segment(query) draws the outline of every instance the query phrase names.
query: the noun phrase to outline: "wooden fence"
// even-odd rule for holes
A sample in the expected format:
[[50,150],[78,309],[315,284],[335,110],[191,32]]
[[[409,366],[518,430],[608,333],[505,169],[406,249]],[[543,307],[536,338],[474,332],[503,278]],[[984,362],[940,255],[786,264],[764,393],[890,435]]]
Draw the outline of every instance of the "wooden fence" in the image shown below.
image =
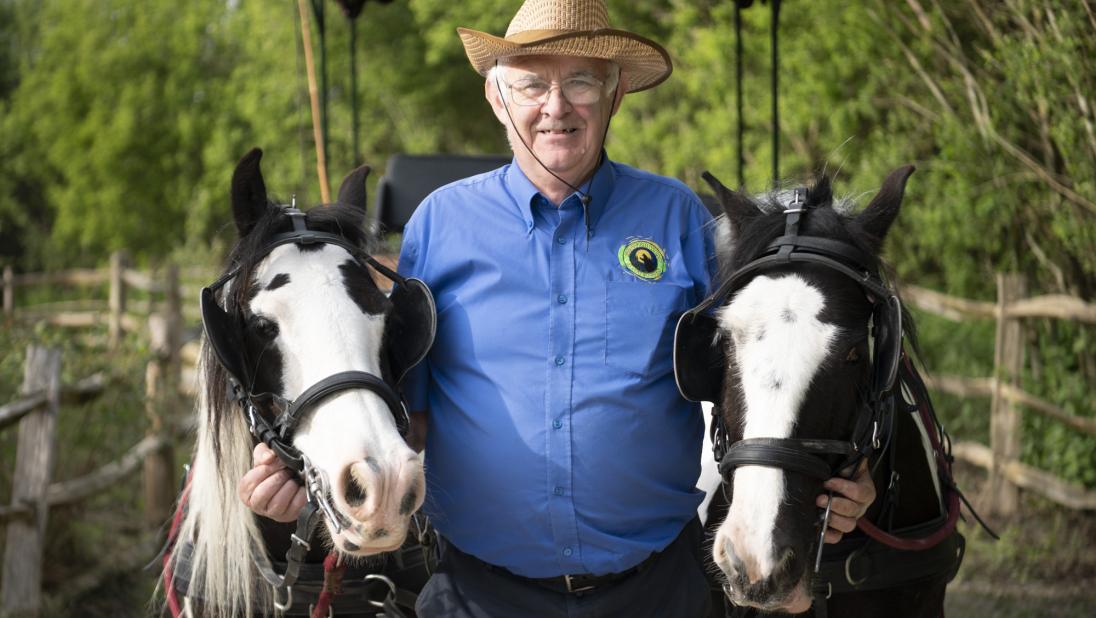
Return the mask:
[[[54,433],[58,417],[66,407],[98,397],[112,379],[100,373],[70,385],[61,385],[61,354],[57,349],[29,346],[20,398],[0,406],[0,431],[19,423],[11,505],[0,507],[0,524],[7,524],[5,551],[0,569],[0,617],[40,615],[43,538],[50,507],[76,503],[98,494],[142,468],[144,481],[144,510],[146,530],[157,530],[170,515],[177,487],[174,459],[174,444],[186,429],[178,411],[179,393],[189,391],[184,381],[182,288],[176,266],[164,268],[161,280],[127,267],[124,253],[112,255],[110,270],[72,270],[59,273],[14,275],[8,267],[3,273],[3,309],[7,320],[43,321],[60,326],[82,326],[107,325],[110,345],[115,347],[126,332],[147,331],[151,355],[145,370],[145,410],[148,421],[147,434],[121,457],[80,478],[61,481],[52,479],[56,449]],[[110,282],[107,303],[50,303],[15,309],[15,292],[17,287],[43,284],[96,285]],[[149,292],[148,314],[127,309],[127,287]],[[92,572],[80,577],[84,589],[96,586],[108,573],[117,571],[117,565],[104,565],[101,577]],[[144,562],[149,558],[147,551],[134,553]],[[162,302],[152,302],[153,293],[162,297]]]
[[[1020,488],[1033,491],[1069,508],[1080,509],[1096,509],[1096,493],[1019,462],[1021,438],[1021,407],[1057,420],[1082,433],[1096,436],[1096,413],[1085,416],[1074,415],[1053,404],[1022,390],[1019,384],[1024,366],[1024,320],[1032,318],[1054,318],[1096,324],[1096,306],[1073,296],[1047,295],[1025,298],[1026,284],[1020,275],[1000,273],[997,277],[997,303],[990,303],[958,298],[915,286],[902,286],[904,300],[921,309],[954,321],[969,319],[996,319],[994,370],[992,377],[970,378],[941,375],[928,379],[930,388],[962,397],[987,396],[991,398],[990,415],[990,446],[968,441],[954,444],[953,452],[956,457],[989,470],[990,481],[987,487],[988,504],[991,511],[1004,515],[1017,512]],[[1093,401],[1090,397],[1086,403],[1092,412]]]

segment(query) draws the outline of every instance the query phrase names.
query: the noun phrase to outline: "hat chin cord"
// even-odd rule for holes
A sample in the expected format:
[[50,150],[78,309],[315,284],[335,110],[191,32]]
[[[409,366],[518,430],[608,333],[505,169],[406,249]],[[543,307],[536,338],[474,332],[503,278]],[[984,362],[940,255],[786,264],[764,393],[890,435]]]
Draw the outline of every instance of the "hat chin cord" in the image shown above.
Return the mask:
[[[598,161],[590,175],[585,191],[568,182],[550,169],[542,162],[522,136],[515,123],[508,107],[507,98],[503,93],[496,70],[494,74],[497,90],[511,125],[515,129],[514,133],[525,148],[534,159],[545,171],[578,194],[583,205],[585,223],[588,238],[590,234],[589,225],[589,216],[587,207],[593,199],[589,192],[592,186],[594,174],[603,161],[604,145],[612,118],[611,112],[605,128],[600,145],[601,151]],[[496,60],[496,68],[500,66]]]

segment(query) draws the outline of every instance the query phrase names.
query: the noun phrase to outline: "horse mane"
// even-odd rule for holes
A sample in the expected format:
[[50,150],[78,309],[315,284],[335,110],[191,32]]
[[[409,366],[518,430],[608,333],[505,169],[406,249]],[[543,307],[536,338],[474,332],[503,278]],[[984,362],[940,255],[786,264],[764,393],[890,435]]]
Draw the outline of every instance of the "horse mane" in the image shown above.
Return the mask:
[[[196,406],[199,419],[185,514],[175,544],[192,543],[189,565],[180,564],[178,551],[173,551],[169,565],[176,575],[179,568],[189,568],[189,592],[204,602],[203,616],[222,618],[268,612],[272,607],[272,590],[261,579],[252,559],[254,550],[264,547],[261,533],[254,515],[236,494],[237,481],[251,468],[252,439],[242,413],[234,400],[229,397],[229,377],[207,341],[203,338],[198,371],[199,386]],[[224,273],[238,269],[235,277],[220,290],[218,299],[234,319],[243,319],[243,312],[258,291],[254,275],[256,269],[266,256],[265,247],[275,235],[292,230],[292,224],[283,207],[272,207],[256,222],[247,235],[237,241],[230,252]],[[364,211],[344,203],[310,209],[305,216],[309,229],[341,235],[354,246],[365,248],[368,236],[362,225]]]

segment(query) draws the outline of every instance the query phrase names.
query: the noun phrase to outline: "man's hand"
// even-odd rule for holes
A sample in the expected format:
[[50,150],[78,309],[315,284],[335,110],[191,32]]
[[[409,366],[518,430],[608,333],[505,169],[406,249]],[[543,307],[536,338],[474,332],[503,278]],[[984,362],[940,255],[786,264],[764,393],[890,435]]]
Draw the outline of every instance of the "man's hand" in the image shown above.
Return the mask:
[[258,443],[253,452],[253,468],[242,477],[238,484],[238,496],[251,510],[257,514],[279,522],[294,522],[306,503],[306,495],[304,487],[298,483],[290,471],[274,452],[263,443]]
[[[824,538],[825,543],[833,544],[839,542],[844,534],[854,530],[858,519],[862,517],[876,498],[876,492],[872,478],[868,471],[867,460],[863,459],[852,480],[835,477],[826,481],[823,487],[834,492],[833,504]],[[824,494],[817,497],[816,504],[824,510],[829,502],[829,496]]]

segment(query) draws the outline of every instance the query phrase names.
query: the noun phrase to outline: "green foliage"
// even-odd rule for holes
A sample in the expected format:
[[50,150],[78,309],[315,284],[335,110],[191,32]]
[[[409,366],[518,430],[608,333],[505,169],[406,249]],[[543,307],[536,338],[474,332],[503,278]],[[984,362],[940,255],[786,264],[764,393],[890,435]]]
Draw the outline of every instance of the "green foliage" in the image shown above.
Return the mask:
[[[872,0],[864,3],[784,2],[780,19],[780,174],[794,182],[823,170],[836,176],[837,189],[860,199],[872,194],[888,170],[908,162],[919,166],[886,253],[902,279],[965,298],[994,299],[996,271],[1023,272],[1033,293],[1067,293],[1091,299],[1096,287],[1096,22],[1084,3],[1026,0],[956,3]],[[111,249],[126,248],[141,262],[180,259],[210,263],[232,238],[226,191],[234,164],[250,147],[261,146],[271,194],[310,205],[320,201],[296,2],[124,0],[10,0],[0,3],[0,256],[23,270],[102,263]],[[504,152],[504,135],[482,98],[483,80],[470,70],[455,29],[459,25],[501,34],[518,0],[408,0],[367,6],[356,22],[361,156],[380,170],[388,156],[402,152]],[[662,42],[674,57],[674,75],[660,87],[628,97],[613,123],[607,150],[618,160],[680,178],[698,189],[705,168],[736,186],[734,7],[725,0],[606,1],[616,24]],[[1023,387],[1079,415],[1093,416],[1089,384],[1096,382],[1092,327],[1034,322]],[[758,192],[771,186],[770,5],[756,3],[742,13],[745,188]],[[327,2],[325,29],[330,183],[353,167],[347,20]],[[992,325],[958,324],[922,317],[927,365],[935,372],[987,377],[992,369]],[[1095,440],[1026,413],[1024,459],[1083,483],[1096,484]],[[987,402],[940,398],[958,437],[983,437]]]

